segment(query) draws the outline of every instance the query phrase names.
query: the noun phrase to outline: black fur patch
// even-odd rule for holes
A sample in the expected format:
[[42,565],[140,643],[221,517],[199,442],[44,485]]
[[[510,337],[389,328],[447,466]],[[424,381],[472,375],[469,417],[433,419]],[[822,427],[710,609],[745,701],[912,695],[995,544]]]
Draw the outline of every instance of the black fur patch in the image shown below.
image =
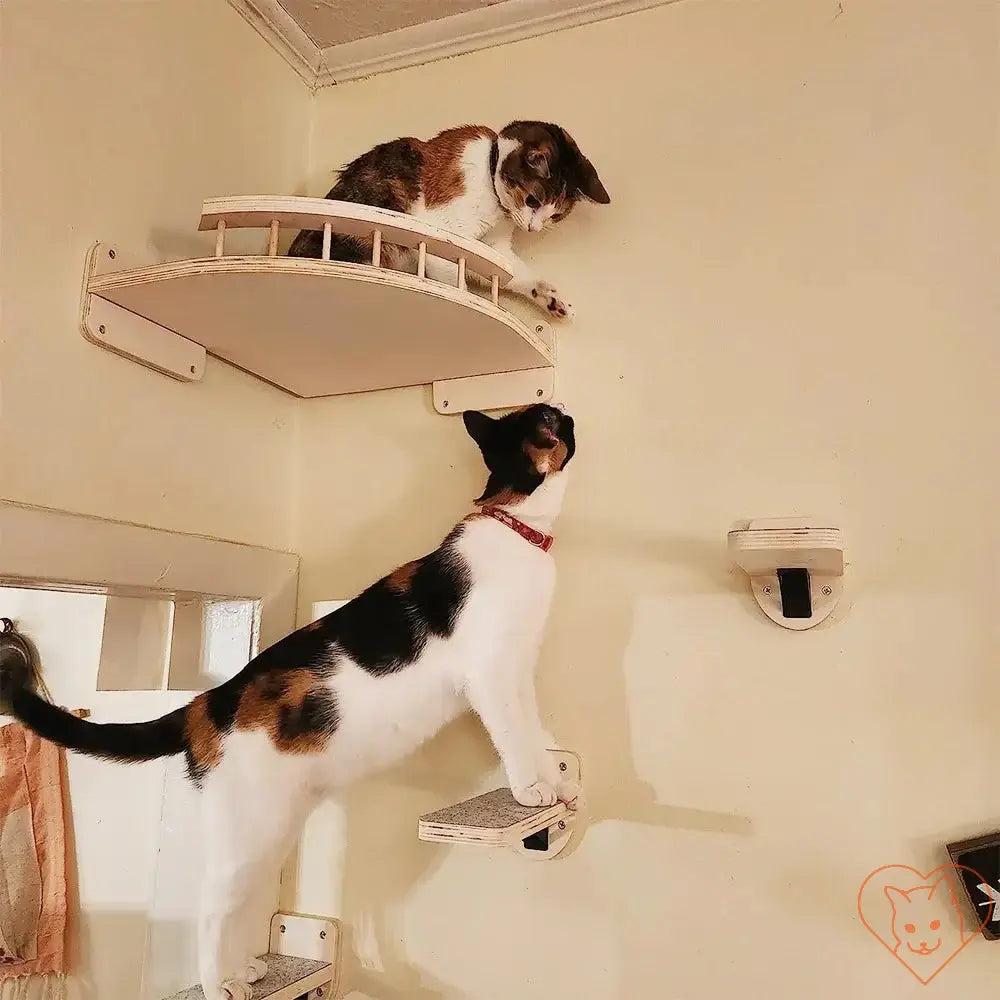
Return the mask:
[[440,548],[421,560],[405,588],[392,585],[389,576],[374,584],[348,604],[329,615],[323,630],[327,638],[365,670],[375,675],[391,674],[414,662],[420,655],[431,636],[446,638],[451,635],[471,586],[470,569],[453,546],[459,535],[457,531],[452,533]]
[[565,468],[574,456],[576,448],[574,419],[545,404],[536,404],[496,419],[477,411],[466,411],[463,415],[466,428],[479,447],[489,471],[487,486],[479,501],[506,493],[529,495],[544,481],[544,475],[540,474],[531,458],[530,447],[549,448],[553,436],[566,446],[566,456],[560,468]]
[[11,712],[26,726],[41,737],[57,744],[89,755],[122,762],[146,761],[181,753],[185,748],[184,725],[185,709],[178,709],[160,719],[147,722],[98,724],[81,719],[51,704],[30,690],[24,689],[13,692],[11,699]]
[[[542,202],[555,202],[562,193],[568,198],[564,214],[571,210],[575,198],[580,195],[601,204],[609,204],[610,198],[592,163],[581,151],[572,136],[562,127],[552,123],[537,121],[515,121],[502,128],[500,136],[522,142],[522,149],[507,155],[501,168],[501,175],[505,181],[513,186],[531,191]],[[542,154],[545,166],[541,171],[532,162],[533,154]]]
[[297,708],[283,707],[280,714],[279,725],[279,735],[282,740],[292,742],[320,734],[336,732],[339,721],[339,716],[332,692],[327,689],[306,696]]
[[[420,178],[422,163],[419,139],[401,138],[374,147],[344,167],[337,182],[325,197],[329,199],[368,205],[406,213],[421,194]],[[371,251],[361,240],[333,234],[331,245],[331,259],[359,263],[370,263]],[[303,230],[296,236],[289,249],[288,256],[322,258],[322,231]]]

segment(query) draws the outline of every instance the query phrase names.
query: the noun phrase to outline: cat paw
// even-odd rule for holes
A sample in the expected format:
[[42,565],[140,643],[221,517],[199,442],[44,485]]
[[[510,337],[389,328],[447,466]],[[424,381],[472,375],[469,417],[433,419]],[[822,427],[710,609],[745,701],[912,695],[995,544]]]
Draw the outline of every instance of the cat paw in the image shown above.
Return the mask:
[[252,984],[258,982],[266,976],[268,971],[267,963],[260,959],[255,958],[251,958],[248,965],[247,978],[248,983]]
[[579,785],[573,782],[565,781],[561,781],[557,783],[555,790],[558,801],[563,803],[571,810],[578,810],[582,805],[581,789]]
[[233,980],[227,980],[222,983],[220,988],[217,992],[213,993],[206,992],[206,996],[211,997],[211,1000],[253,1000],[253,992],[250,986],[245,982],[240,982]]
[[572,319],[575,314],[572,305],[562,298],[556,289],[545,281],[538,281],[531,290],[531,297],[540,307],[554,317],[561,319]]
[[539,781],[525,787],[512,789],[512,793],[516,801],[523,806],[530,807],[547,806],[554,805],[558,800],[556,789],[547,782]]

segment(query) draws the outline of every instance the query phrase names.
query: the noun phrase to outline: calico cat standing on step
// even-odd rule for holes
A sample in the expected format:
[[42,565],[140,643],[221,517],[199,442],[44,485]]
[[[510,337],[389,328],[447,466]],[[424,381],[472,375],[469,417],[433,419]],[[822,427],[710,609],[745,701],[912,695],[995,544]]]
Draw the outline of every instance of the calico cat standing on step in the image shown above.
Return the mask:
[[573,419],[553,407],[538,404],[498,419],[473,411],[464,414],[465,427],[480,448],[489,476],[473,512],[455,527],[436,550],[397,569],[330,614],[294,632],[258,655],[236,676],[156,721],[102,725],[75,717],[35,694],[22,668],[0,671],[0,707],[44,738],[85,754],[126,763],[185,753],[190,778],[200,790],[204,815],[205,887],[199,926],[200,975],[207,1000],[251,1000],[250,985],[266,974],[266,966],[250,954],[251,935],[242,923],[255,882],[281,863],[318,798],[407,755],[470,706],[481,718],[500,756],[513,796],[524,805],[574,804],[579,791],[561,781],[535,701],[534,670],[556,578],[549,533],[563,502],[568,466],[576,447]]
[[[408,137],[378,145],[347,165],[326,197],[408,213],[458,235],[484,241],[510,257],[514,274],[507,288],[533,301],[551,316],[572,317],[572,306],[552,284],[539,278],[511,249],[515,229],[539,233],[567,217],[581,198],[607,205],[611,200],[595,169],[566,130],[551,123],[516,120],[497,133],[485,126],[469,125],[449,129],[427,141]],[[372,260],[371,242],[334,234],[331,259],[364,263]],[[304,230],[297,235],[288,252],[289,256],[322,257],[322,232]],[[405,248],[382,246],[383,266],[416,273],[416,252]],[[426,263],[427,276],[454,285],[458,277],[456,264],[428,256]]]

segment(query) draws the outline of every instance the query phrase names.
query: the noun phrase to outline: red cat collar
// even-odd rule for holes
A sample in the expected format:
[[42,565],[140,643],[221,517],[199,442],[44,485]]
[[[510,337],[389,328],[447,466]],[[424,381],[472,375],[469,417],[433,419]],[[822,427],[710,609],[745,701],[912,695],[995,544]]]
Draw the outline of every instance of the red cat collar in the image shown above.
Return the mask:
[[493,518],[515,531],[531,544],[547,552],[554,542],[554,537],[546,534],[531,527],[499,507],[482,507],[481,514]]

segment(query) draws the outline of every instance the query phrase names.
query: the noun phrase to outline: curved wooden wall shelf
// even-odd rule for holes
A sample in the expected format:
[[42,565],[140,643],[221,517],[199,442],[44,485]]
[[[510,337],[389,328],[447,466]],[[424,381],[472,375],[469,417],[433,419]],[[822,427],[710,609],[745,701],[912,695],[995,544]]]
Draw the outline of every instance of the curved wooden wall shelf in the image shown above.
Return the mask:
[[[506,258],[492,248],[396,212],[324,199],[269,196],[244,196],[206,200],[199,229],[216,231],[215,256],[140,267],[124,267],[119,248],[97,242],[88,252],[81,298],[81,330],[89,341],[182,381],[201,380],[208,353],[298,397],[308,398],[432,383],[435,409],[445,414],[469,408],[492,409],[551,399],[554,388],[555,342],[547,323],[526,324],[499,305],[499,290],[512,278]],[[324,231],[324,260],[278,256],[281,227]],[[372,243],[372,264],[345,263],[328,259],[332,233],[359,237]],[[266,247],[260,255],[226,255],[226,232],[241,228],[266,229]],[[418,251],[417,275],[382,267],[382,244],[404,246]],[[428,254],[457,264],[456,286],[428,279],[424,267]],[[467,288],[467,274],[480,275],[487,290],[481,295]]]

